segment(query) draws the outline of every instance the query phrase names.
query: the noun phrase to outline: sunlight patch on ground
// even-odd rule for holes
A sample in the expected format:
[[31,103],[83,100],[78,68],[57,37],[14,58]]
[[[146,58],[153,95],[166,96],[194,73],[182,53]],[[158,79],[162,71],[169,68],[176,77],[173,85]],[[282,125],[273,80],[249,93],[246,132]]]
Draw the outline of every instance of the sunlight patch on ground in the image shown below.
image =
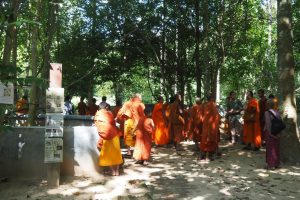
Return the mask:
[[86,187],[92,184],[92,181],[90,180],[86,180],[88,181],[84,181],[76,182],[74,185],[74,187],[81,188]]
[[235,164],[231,164],[231,168],[234,169],[240,169],[240,166],[239,166]]
[[231,193],[229,192],[230,188],[224,188],[220,190],[220,194],[221,193],[227,196],[231,196]]
[[192,200],[205,200],[205,197],[201,197],[203,196],[199,197],[192,198]]
[[187,181],[190,182],[194,182],[196,180],[193,178],[188,178]]
[[266,173],[258,173],[258,176],[263,177],[269,177],[270,175]]
[[286,174],[290,175],[295,176],[300,176],[300,173],[294,172],[289,172]]
[[62,191],[60,191],[57,189],[52,189],[48,190],[47,194],[48,193],[50,195],[60,194],[66,196],[70,196],[79,192],[80,190],[77,188],[68,188],[70,189],[66,189]]

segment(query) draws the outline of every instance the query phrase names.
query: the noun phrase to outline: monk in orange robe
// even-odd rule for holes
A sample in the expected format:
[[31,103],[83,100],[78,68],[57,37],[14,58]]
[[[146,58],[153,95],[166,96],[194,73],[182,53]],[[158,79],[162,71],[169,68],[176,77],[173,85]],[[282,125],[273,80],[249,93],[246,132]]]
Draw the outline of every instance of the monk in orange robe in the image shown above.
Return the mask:
[[[78,114],[81,115],[86,115],[88,111],[88,108],[85,102],[84,103],[84,99],[86,98],[82,97],[80,98],[80,102],[79,102],[77,107],[78,111]],[[94,112],[94,114],[93,117],[95,114]]]
[[99,135],[101,139],[102,145],[99,158],[99,166],[109,166],[111,170],[111,175],[116,176],[120,175],[119,174],[119,166],[123,161],[121,153],[119,137],[120,137],[120,132],[117,127],[116,127],[114,118],[112,113],[104,108],[100,108],[100,110],[96,113],[95,118],[95,124],[97,128]]
[[123,136],[124,132],[124,121],[125,121],[123,117],[119,114],[119,110],[120,111],[122,107],[121,102],[117,100],[116,103],[116,105],[112,112],[116,121],[119,125],[120,126],[119,128],[121,131]]
[[248,100],[243,118],[244,118],[244,131],[243,140],[246,145],[248,145],[243,149],[248,150],[249,150],[253,147],[254,150],[258,150],[261,146],[261,138],[260,117],[259,103],[253,96],[253,95],[252,91],[248,91],[247,96],[247,100]]
[[211,94],[207,100],[208,100],[203,106],[203,119],[202,134],[201,138],[200,149],[202,153],[201,159],[213,160],[212,155],[217,152],[218,146],[219,128],[220,120],[220,116],[217,107],[215,103],[214,98]]
[[166,124],[168,131],[168,132],[169,144],[173,143],[173,138],[171,136],[170,131],[171,133],[170,128],[170,111],[171,105],[174,101],[173,98],[170,98],[170,101],[165,103],[164,106],[165,114]]
[[27,95],[23,95],[25,96],[21,96],[23,97],[19,99],[16,103],[16,114],[21,115],[27,114],[29,109],[28,99]]
[[188,107],[184,108],[183,113],[183,118],[185,123],[184,124],[184,140],[187,140],[189,135],[190,125],[189,120],[190,122],[190,109],[191,108]]
[[[145,109],[145,105],[142,102],[142,98],[140,94],[135,94],[132,99],[124,103],[122,107],[118,113],[118,116],[123,116],[124,119],[126,119],[125,122],[124,133],[125,145],[127,141],[126,135],[128,135],[127,131],[127,129],[129,133],[130,131],[130,135],[133,135],[136,130],[137,126],[138,123],[141,118],[145,116],[144,109]],[[128,150],[127,154],[130,156],[131,155],[130,146],[128,146]],[[128,122],[128,119],[130,119],[130,123],[126,123]],[[128,138],[131,140],[129,136]]]
[[180,94],[176,94],[175,99],[175,101],[171,104],[170,105],[169,124],[169,128],[171,139],[174,144],[176,151],[181,150],[179,147],[180,142],[183,141],[184,137],[184,131],[185,121],[183,115],[183,107]]
[[126,102],[125,102],[119,111],[118,111],[116,119],[117,118],[123,125],[123,132],[122,132],[124,140],[124,144],[125,144],[127,148],[127,152],[126,156],[130,157],[132,156],[131,147],[134,147],[135,143],[135,138],[132,133],[132,131],[134,128],[133,126],[134,122],[132,116],[131,109],[130,111],[131,104],[131,100],[130,100]]
[[191,138],[194,142],[195,144],[195,148],[198,152],[199,148],[199,143],[201,140],[202,126],[203,110],[202,101],[198,96],[196,99],[196,104],[192,106],[190,113],[190,130]]
[[265,111],[267,111],[267,97],[266,97],[263,89],[259,89],[258,92],[259,100],[258,100],[260,115],[260,121],[261,133],[262,145],[265,145],[266,140],[265,139],[265,134],[264,130],[265,124]]
[[167,120],[165,114],[165,107],[163,101],[163,97],[160,96],[158,100],[158,103],[156,104],[155,105],[152,112],[152,118],[155,125],[155,130],[153,135],[153,139],[156,145],[164,145],[168,144],[169,140],[169,138],[167,126]]
[[136,137],[136,142],[134,151],[133,156],[135,160],[137,160],[136,164],[144,164],[144,160],[145,161],[149,160],[151,151],[152,136],[154,131],[154,123],[153,121],[148,114],[147,118],[146,116],[145,116],[141,118],[140,119],[137,125],[135,133]]
[[91,100],[90,106],[89,104],[87,111],[88,109],[87,114],[88,115],[94,116],[99,109],[99,107],[100,106],[96,105],[96,100],[97,99],[93,98]]

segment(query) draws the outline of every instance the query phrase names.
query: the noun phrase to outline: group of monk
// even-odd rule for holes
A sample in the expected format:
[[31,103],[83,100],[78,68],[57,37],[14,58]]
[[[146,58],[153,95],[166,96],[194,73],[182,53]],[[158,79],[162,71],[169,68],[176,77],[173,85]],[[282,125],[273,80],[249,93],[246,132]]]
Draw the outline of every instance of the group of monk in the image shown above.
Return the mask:
[[116,106],[112,112],[106,107],[100,105],[99,109],[95,116],[95,122],[100,138],[98,142],[98,146],[101,150],[99,161],[99,166],[107,166],[111,167],[111,175],[118,175],[118,166],[122,163],[120,145],[119,138],[123,136],[125,145],[127,146],[127,152],[126,157],[132,157],[137,161],[134,163],[142,165],[150,159],[151,149],[152,142],[157,146],[175,147],[177,153],[182,150],[180,143],[188,138],[192,139],[195,143],[197,149],[202,151],[201,159],[212,159],[214,153],[216,153],[220,139],[219,128],[220,116],[218,112],[217,107],[212,96],[208,97],[206,102],[204,103],[198,98],[195,105],[192,107],[190,112],[185,109],[181,98],[180,94],[176,94],[168,103],[164,101],[162,97],[158,97],[158,103],[154,105],[152,113],[146,109],[140,94],[136,94],[128,101],[121,106]]
[[88,105],[84,102],[84,99],[86,98],[82,97],[80,99],[80,103],[79,101],[77,108],[79,116],[80,115],[87,115],[94,116],[99,109],[99,107],[102,103],[103,104],[107,105],[110,109],[110,105],[106,102],[107,98],[108,97],[104,96],[102,97],[102,101],[98,106],[96,103],[96,99],[94,98],[93,97]]
[[[205,100],[197,97],[194,105],[189,108],[185,108],[180,94],[177,94],[167,102],[160,96],[151,113],[150,111],[146,109],[140,94],[136,94],[121,106],[119,102],[112,112],[108,106],[100,104],[99,109],[95,115],[95,125],[97,126],[100,138],[98,142],[98,147],[101,151],[99,161],[99,166],[110,166],[112,175],[119,175],[119,165],[124,162],[121,154],[120,143],[120,138],[123,137],[127,150],[125,157],[132,157],[136,160],[136,164],[142,165],[150,159],[152,142],[157,146],[174,147],[178,154],[183,150],[180,143],[185,140],[192,140],[195,145],[195,150],[200,152],[199,160],[211,161],[220,154],[218,150],[220,139],[220,124],[221,118],[213,95],[209,95]],[[256,100],[250,90],[247,94],[247,101],[244,106],[235,97],[235,93],[231,92],[227,102],[226,117],[229,121],[229,133],[232,139],[234,145],[239,136],[240,142],[246,145],[244,150],[258,150],[263,144],[265,140],[264,122],[265,116],[260,114],[267,110],[267,99],[264,95],[264,90],[259,90],[258,94],[261,100]],[[237,125],[239,118],[243,113],[243,123],[242,131]],[[275,98],[270,96],[269,98]]]
[[[99,166],[111,168],[111,172],[108,173],[115,176],[119,175],[119,166],[124,162],[121,154],[120,143],[120,137],[124,136],[124,143],[128,148],[127,155],[132,157],[136,160],[136,164],[142,164],[150,159],[153,131],[154,133],[154,124],[148,113],[145,113],[145,107],[140,94],[135,94],[132,98],[121,106],[117,102],[117,105],[111,113],[109,107],[102,104],[99,105],[99,109],[96,113],[94,119],[100,138],[97,145],[100,150],[99,162]],[[134,150],[130,149],[134,147]]]

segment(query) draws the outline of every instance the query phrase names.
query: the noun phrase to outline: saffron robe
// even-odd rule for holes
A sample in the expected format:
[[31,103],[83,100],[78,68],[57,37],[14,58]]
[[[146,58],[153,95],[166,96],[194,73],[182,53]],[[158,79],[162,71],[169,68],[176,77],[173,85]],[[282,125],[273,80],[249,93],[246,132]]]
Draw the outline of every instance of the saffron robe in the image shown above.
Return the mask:
[[135,145],[135,138],[133,134],[134,134],[133,131],[135,127],[134,128],[134,123],[133,119],[130,119],[130,118],[125,121],[124,130],[124,142],[126,146],[130,147],[134,147]]
[[16,102],[16,113],[21,115],[23,114],[27,114],[29,109],[28,102],[26,99],[22,98],[20,99]]
[[124,115],[130,118],[134,121],[134,128],[137,125],[140,118],[145,116],[144,110],[145,108],[145,106],[139,98],[132,98],[132,99],[124,103],[118,114],[120,116],[124,116]]
[[163,145],[168,144],[169,140],[168,130],[167,127],[166,122],[166,118],[164,112],[164,104],[162,103],[156,103],[154,107],[152,113],[152,118],[155,126],[155,130],[153,135],[153,139],[156,145]]
[[139,98],[132,98],[132,99],[124,103],[122,107],[118,113],[118,116],[125,116],[130,119],[132,120],[128,121],[128,118],[125,122],[124,129],[124,137],[125,141],[124,141],[127,146],[134,146],[135,144],[134,138],[131,136],[136,133],[135,132],[140,118],[145,116],[144,110],[145,108],[145,106]]
[[201,140],[202,129],[203,121],[202,123],[203,117],[203,106],[201,105],[196,104],[191,108],[190,115],[190,121],[189,119],[190,125],[190,134],[192,134],[188,137],[191,139],[195,142],[200,142]]
[[265,134],[264,130],[265,122],[264,114],[267,109],[267,99],[264,95],[260,100],[259,98],[259,103],[260,119],[261,134],[262,140],[266,141],[265,140]]
[[190,110],[188,109],[184,109],[183,111],[184,127],[184,134],[183,132],[184,138],[188,139],[186,138],[188,138],[188,133],[190,129],[190,122],[189,124],[190,116]]
[[99,109],[99,106],[95,104],[91,104],[90,106],[89,104],[87,111],[87,115],[89,115],[94,116]]
[[[77,109],[78,107],[78,114],[81,115],[86,115],[88,111],[88,108],[85,102],[79,102],[78,105]],[[95,114],[94,112],[93,117]]]
[[123,162],[121,153],[120,144],[119,140],[120,132],[115,125],[115,121],[114,120],[113,115],[111,112],[104,109],[101,109],[96,113],[95,118],[95,124],[97,128],[98,132],[100,136],[100,141],[99,139],[97,147],[98,145],[101,140],[102,146],[99,158],[99,166],[107,166],[118,165],[122,163]]
[[103,139],[110,140],[114,138],[116,136],[122,135],[121,134],[118,128],[115,126],[115,122],[113,116],[111,112],[104,109],[100,109],[102,110],[97,111],[96,116],[95,114],[94,121],[95,125],[97,128],[98,133],[100,137],[97,143],[97,147],[100,148],[102,148],[103,143]]
[[203,123],[201,141],[200,146],[200,150],[203,152],[215,152],[218,146],[219,134],[219,132],[220,116],[215,103],[216,102],[210,101],[206,103],[205,103],[203,107]]
[[103,143],[99,158],[99,166],[109,166],[118,165],[122,163],[123,162],[120,147],[119,136],[115,136],[113,139],[109,140],[103,140]]
[[170,105],[169,110],[170,108],[169,121],[169,133],[172,138],[174,142],[178,143],[184,140],[184,135],[185,121],[183,115],[183,109],[179,102],[176,101],[171,104]]
[[150,157],[151,149],[152,137],[154,130],[154,124],[152,119],[145,116],[139,120],[136,131],[136,141],[135,148],[133,154],[134,159],[139,160],[148,160]]
[[121,131],[123,136],[124,132],[124,124],[125,120],[124,119],[120,114],[121,106],[116,106],[113,110],[112,112],[114,117],[115,118],[117,123],[121,126],[119,128]]
[[245,144],[254,144],[256,148],[260,148],[261,144],[261,135],[260,118],[260,114],[258,101],[254,98],[250,98],[248,102],[245,110],[244,119],[247,119],[249,115],[255,115],[254,119],[256,119],[253,122],[249,121],[244,121],[244,129],[243,140]]

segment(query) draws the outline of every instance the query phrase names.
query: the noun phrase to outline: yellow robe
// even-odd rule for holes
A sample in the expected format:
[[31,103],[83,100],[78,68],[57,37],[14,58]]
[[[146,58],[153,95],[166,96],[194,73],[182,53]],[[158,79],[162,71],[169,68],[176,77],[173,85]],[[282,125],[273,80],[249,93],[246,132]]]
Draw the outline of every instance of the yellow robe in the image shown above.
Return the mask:
[[133,119],[128,119],[125,121],[124,132],[124,142],[126,146],[133,147],[135,146],[135,137],[133,137],[132,132],[134,128],[134,123]]
[[103,145],[100,153],[99,160],[99,166],[109,166],[118,165],[122,163],[123,162],[120,147],[119,136],[115,136],[113,139],[109,140],[103,140]]

